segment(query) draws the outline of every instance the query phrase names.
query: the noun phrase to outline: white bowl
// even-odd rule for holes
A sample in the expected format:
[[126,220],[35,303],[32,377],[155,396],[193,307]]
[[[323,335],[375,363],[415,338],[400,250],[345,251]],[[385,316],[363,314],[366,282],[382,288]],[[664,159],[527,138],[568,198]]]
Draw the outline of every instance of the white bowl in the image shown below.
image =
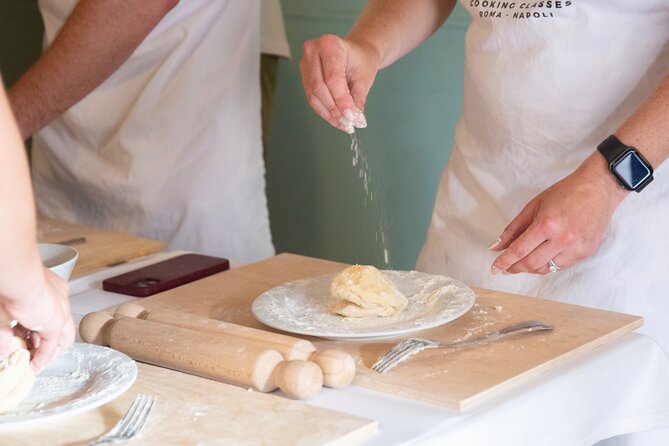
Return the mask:
[[77,250],[69,246],[56,244],[40,243],[38,245],[40,256],[44,265],[45,266],[65,280],[68,280],[78,258],[79,254]]

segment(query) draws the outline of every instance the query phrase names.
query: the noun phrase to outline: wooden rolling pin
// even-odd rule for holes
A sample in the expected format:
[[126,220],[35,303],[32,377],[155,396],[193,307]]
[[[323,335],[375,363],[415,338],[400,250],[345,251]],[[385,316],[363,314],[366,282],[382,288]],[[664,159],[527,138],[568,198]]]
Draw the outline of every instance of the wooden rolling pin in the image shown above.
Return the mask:
[[191,314],[169,310],[147,310],[138,304],[128,303],[119,306],[115,311],[114,316],[133,317],[205,332],[220,333],[246,340],[257,346],[275,350],[282,354],[285,360],[307,360],[315,363],[322,369],[324,385],[328,387],[342,387],[349,384],[355,376],[356,366],[354,358],[344,351],[332,349],[318,351],[313,343],[306,340],[271,332],[207,318]]
[[[136,360],[246,387],[251,387],[262,392],[269,392],[279,388],[290,398],[299,399],[307,399],[316,395],[322,386],[323,378],[320,368],[313,363],[301,360],[285,361],[279,352],[266,348],[262,348],[239,339],[219,336],[197,331],[150,321],[126,317],[117,319],[106,313],[97,312],[86,315],[80,323],[80,336],[86,342],[109,346],[127,354]],[[237,341],[231,343],[230,339]]]

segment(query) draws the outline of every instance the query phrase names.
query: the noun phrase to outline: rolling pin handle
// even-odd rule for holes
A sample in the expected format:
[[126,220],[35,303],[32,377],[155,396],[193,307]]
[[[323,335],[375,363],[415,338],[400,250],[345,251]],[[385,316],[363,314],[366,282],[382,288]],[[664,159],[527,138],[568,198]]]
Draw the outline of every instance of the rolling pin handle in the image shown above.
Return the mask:
[[114,314],[115,317],[128,317],[144,319],[147,312],[142,306],[134,303],[125,303],[120,305],[115,309]]
[[94,312],[88,314],[83,317],[80,323],[79,331],[82,341],[89,343],[104,346],[109,346],[109,333],[115,321],[113,316],[107,313],[99,312]]
[[354,358],[345,351],[333,349],[326,349],[328,350],[316,351],[308,358],[320,367],[323,373],[323,382],[325,386],[333,388],[343,387],[351,383],[355,375],[356,369],[356,364]]
[[312,398],[318,394],[323,385],[323,374],[320,368],[314,363],[302,360],[282,361],[273,371],[272,378],[277,387],[283,391],[289,398],[302,400]]

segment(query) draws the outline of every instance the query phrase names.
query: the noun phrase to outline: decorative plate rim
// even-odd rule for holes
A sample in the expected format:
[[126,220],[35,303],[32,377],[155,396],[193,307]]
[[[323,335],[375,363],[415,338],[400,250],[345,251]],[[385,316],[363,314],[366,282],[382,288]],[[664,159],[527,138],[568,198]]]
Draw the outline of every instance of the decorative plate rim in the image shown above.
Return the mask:
[[[97,383],[101,383],[102,387],[93,393],[83,395],[45,410],[31,410],[15,413],[21,408],[21,404],[15,410],[0,415],[0,431],[17,427],[23,427],[32,423],[36,423],[56,417],[76,414],[99,407],[115,399],[129,389],[135,383],[138,373],[137,366],[134,360],[123,353],[108,347],[76,342],[58,358],[54,359],[37,377],[33,389],[38,388],[38,380],[46,375],[68,360],[77,360],[74,355],[79,354],[86,355],[105,353],[106,357],[98,356],[97,369],[94,359],[88,364],[92,367],[86,370],[98,373],[92,375]],[[116,373],[119,379],[115,380],[101,377],[106,372]],[[111,364],[104,368],[104,363]],[[30,393],[26,399],[30,399]]]

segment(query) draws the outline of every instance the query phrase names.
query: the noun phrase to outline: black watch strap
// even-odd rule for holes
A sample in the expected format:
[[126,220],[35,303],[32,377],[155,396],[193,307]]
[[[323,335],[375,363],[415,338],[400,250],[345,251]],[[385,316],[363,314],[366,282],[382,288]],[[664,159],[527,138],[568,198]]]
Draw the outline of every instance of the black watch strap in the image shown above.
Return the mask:
[[597,149],[604,157],[610,166],[623,152],[627,152],[630,148],[622,143],[615,135],[611,135],[598,145]]

